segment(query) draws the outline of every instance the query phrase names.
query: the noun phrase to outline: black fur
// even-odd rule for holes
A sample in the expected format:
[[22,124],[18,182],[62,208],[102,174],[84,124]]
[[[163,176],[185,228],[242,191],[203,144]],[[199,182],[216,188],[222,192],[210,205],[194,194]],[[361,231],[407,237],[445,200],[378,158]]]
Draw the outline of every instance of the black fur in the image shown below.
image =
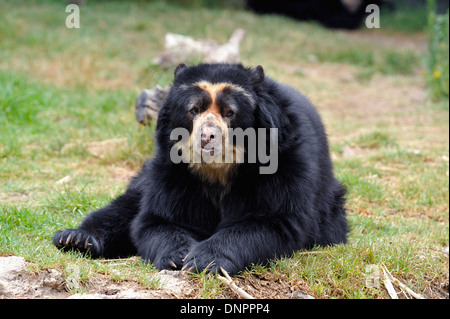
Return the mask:
[[382,5],[384,1],[380,0],[363,0],[361,4],[355,12],[350,11],[340,0],[282,0],[272,1],[250,0],[246,0],[247,6],[257,13],[271,13],[282,14],[300,20],[315,20],[330,28],[355,29],[359,27],[367,15],[366,10],[367,5],[371,4]]
[[[326,135],[318,113],[306,98],[294,89],[265,77],[262,68],[247,69],[240,65],[204,64],[193,67],[184,66],[177,69],[173,86],[160,111],[157,127],[157,152],[154,158],[145,164],[141,172],[133,179],[125,193],[107,206],[88,215],[78,229],[59,231],[53,236],[53,244],[65,250],[74,249],[89,253],[94,257],[113,258],[138,254],[146,261],[152,262],[158,269],[182,268],[195,271],[201,271],[207,268],[215,272],[221,267],[233,275],[253,263],[263,263],[274,257],[289,256],[297,250],[322,245],[345,243],[348,230],[344,205],[345,190],[333,176]],[[186,114],[186,102],[192,94],[198,94],[193,90],[179,89],[202,80],[213,83],[228,82],[242,87],[253,97],[254,103],[237,94],[233,98],[237,101],[238,109],[231,123],[231,127],[279,128],[279,161],[277,173],[270,175],[261,175],[258,169],[261,164],[241,163],[230,177],[229,191],[224,193],[224,185],[203,181],[185,163],[173,164],[168,155],[174,142],[169,137],[171,130],[176,127],[185,127],[192,130],[192,124]]]

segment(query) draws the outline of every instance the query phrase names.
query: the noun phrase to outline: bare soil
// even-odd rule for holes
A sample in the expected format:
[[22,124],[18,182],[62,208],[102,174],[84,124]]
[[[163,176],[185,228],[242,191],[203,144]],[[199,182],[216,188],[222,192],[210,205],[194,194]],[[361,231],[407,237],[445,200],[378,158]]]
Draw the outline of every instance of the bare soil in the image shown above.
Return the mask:
[[[83,284],[83,293],[71,293],[68,288],[71,284],[71,276],[64,276],[62,272],[56,269],[47,268],[37,272],[30,270],[32,265],[23,258],[14,256],[0,257],[0,299],[173,299],[200,298],[201,284],[200,279],[194,278],[182,272],[164,270],[153,275],[159,278],[163,284],[159,289],[151,289],[145,288],[135,280],[119,281],[112,280],[109,276],[98,273],[89,278],[88,282]],[[254,276],[247,276],[243,278],[233,278],[235,284],[256,298],[273,299],[285,299],[294,298],[298,299],[313,298],[305,292],[307,288],[300,282],[293,283],[284,278],[275,278],[273,274],[268,273],[264,277]],[[237,294],[228,287],[224,286],[216,298],[240,298]]]

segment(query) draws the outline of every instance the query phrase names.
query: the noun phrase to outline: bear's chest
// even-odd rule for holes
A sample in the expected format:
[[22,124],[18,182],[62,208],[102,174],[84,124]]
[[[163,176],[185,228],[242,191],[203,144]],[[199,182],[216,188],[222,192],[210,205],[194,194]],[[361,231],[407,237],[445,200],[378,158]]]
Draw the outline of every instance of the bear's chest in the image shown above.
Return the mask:
[[203,185],[202,190],[203,195],[205,199],[206,200],[210,202],[216,209],[220,210],[220,204],[224,197],[229,191],[229,187],[216,186],[208,184],[209,185]]

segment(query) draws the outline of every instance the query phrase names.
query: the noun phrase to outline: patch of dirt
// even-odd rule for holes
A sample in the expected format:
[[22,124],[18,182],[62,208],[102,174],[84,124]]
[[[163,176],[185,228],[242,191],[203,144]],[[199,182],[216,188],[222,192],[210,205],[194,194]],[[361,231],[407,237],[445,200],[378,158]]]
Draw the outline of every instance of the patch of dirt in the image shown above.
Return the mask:
[[426,49],[426,37],[425,33],[406,34],[402,33],[386,33],[380,32],[376,29],[359,29],[361,30],[347,31],[339,31],[345,34],[345,36],[353,39],[357,41],[357,42],[366,43],[370,45],[376,44],[379,47],[385,47],[389,48],[396,47],[400,47],[404,49],[419,52],[424,52]]
[[55,269],[47,269],[37,272],[33,272],[28,270],[32,264],[27,262],[22,257],[10,256],[5,257],[0,257],[0,299],[102,299],[140,299],[181,298],[187,298],[194,295],[194,291],[198,287],[181,272],[162,271],[156,274],[164,284],[160,289],[153,290],[142,287],[139,283],[131,281],[124,281],[118,282],[114,281],[105,275],[97,274],[90,278],[85,288],[86,293],[82,294],[71,294],[67,288],[70,275],[67,279],[61,272]]
[[70,295],[64,288],[64,280],[60,272],[53,269],[49,269],[36,273],[29,272],[26,268],[30,265],[22,257],[10,256],[8,257],[0,257],[0,299],[5,299],[9,298],[16,299],[41,298],[46,299],[56,299],[65,298]]
[[[29,271],[31,264],[21,257],[9,256],[0,258],[0,299],[166,299],[199,298],[202,287],[200,278],[192,278],[181,272],[164,270],[152,275],[157,276],[163,285],[158,289],[147,289],[134,280],[114,281],[107,275],[98,273],[92,276],[82,288],[86,292],[73,294],[68,291],[70,276],[65,276],[59,271],[55,269],[45,269],[38,272]],[[292,282],[283,277],[275,277],[272,273],[268,273],[263,276],[249,275],[242,277],[233,277],[233,282],[252,296],[259,299],[313,299],[304,283],[300,281]],[[222,291],[215,297],[219,298],[234,299],[240,298],[233,290],[224,285]]]
[[[82,85],[86,83],[90,83],[89,87],[92,89],[117,89],[130,88],[130,83],[135,83],[133,71],[127,62],[114,59],[110,61],[104,61],[104,57],[93,53],[87,54],[80,56],[67,51],[60,54],[56,57],[40,56],[37,55],[32,61],[25,62],[26,58],[16,57],[10,61],[9,67],[17,71],[27,74],[31,74],[45,82],[61,87]],[[2,61],[0,66],[4,68],[8,66]]]
[[195,290],[199,287],[181,272],[164,270],[154,275],[160,279],[163,284],[160,289],[149,289],[142,287],[139,283],[132,281],[121,281],[119,282],[111,280],[107,275],[97,274],[90,278],[88,284],[86,285],[87,293],[70,295],[67,299],[168,299],[191,298],[195,295]]
[[136,176],[137,172],[128,168],[124,167],[116,166],[110,166],[107,171],[108,171],[109,176],[116,181],[127,183],[129,183],[134,176]]
[[[242,277],[236,277],[232,278],[236,285],[252,296],[258,299],[315,299],[311,295],[309,289],[305,283],[301,281],[289,281],[285,276],[277,277],[269,272],[262,276],[255,275]],[[235,292],[228,288],[226,288],[220,297],[223,298],[238,298],[238,296]]]
[[86,143],[82,141],[77,141],[65,144],[61,149],[61,153],[64,154],[72,150],[80,147],[84,148],[93,156],[101,159],[105,157],[108,153],[111,153],[115,151],[123,145],[126,145],[127,141],[127,137],[121,137],[119,138],[114,138],[105,140]]
[[30,194],[26,193],[0,193],[0,200],[15,201],[21,201],[26,200],[29,198]]

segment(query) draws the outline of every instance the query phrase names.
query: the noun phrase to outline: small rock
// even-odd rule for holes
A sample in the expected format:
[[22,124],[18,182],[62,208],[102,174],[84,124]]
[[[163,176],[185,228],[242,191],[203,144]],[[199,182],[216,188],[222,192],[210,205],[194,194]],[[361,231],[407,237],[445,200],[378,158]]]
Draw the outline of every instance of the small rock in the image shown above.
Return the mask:
[[0,281],[0,296],[7,296],[9,295],[9,291],[8,286],[6,282]]
[[62,276],[62,274],[58,271],[54,269],[47,269],[48,273],[49,273],[48,277],[43,279],[43,286],[58,290],[59,291],[65,291],[65,281]]
[[26,266],[26,262],[24,258],[20,257],[12,256],[6,257],[0,257],[0,296],[4,296],[9,297],[14,294],[15,287],[14,286],[14,282],[17,276],[23,271]]
[[24,258],[20,257],[12,256],[7,256],[9,257],[4,257],[0,258],[0,279],[4,279],[2,278],[9,279],[15,277],[16,273],[22,271],[26,265],[26,262]]

